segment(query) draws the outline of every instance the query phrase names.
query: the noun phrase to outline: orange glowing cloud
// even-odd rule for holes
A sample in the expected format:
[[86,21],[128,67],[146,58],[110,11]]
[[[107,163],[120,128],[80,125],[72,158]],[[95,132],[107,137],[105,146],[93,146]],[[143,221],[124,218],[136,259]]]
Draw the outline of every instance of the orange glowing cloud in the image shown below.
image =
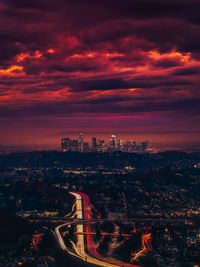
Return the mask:
[[96,57],[101,58],[99,57],[103,58],[106,58],[111,59],[124,57],[125,55],[123,53],[111,52],[104,52],[94,51],[90,51],[85,53],[79,54],[74,54],[71,56],[67,58],[72,59],[83,59],[98,58]]
[[191,53],[182,53],[178,51],[174,50],[171,51],[167,53],[161,53],[156,50],[153,50],[148,52],[148,57],[153,60],[157,61],[167,59],[176,59],[180,61],[182,63],[186,63],[190,61],[191,59]]
[[[17,55],[16,57],[16,61],[18,62],[22,62],[28,59],[37,59],[42,58],[43,55],[41,51],[37,50],[32,54],[31,54],[28,52],[23,53],[23,52]],[[51,51],[52,53],[52,50]]]
[[20,74],[24,74],[24,70],[23,66],[16,65],[12,65],[10,66],[6,69],[0,69],[0,75],[13,75]]

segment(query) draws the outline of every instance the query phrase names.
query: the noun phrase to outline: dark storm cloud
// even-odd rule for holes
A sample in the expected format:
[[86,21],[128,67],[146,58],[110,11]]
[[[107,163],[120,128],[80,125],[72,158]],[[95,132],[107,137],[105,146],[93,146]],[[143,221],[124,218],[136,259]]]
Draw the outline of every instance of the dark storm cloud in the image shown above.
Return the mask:
[[[199,49],[197,45],[199,38],[196,32],[198,25],[194,26],[194,21],[198,23],[200,5],[199,1],[137,1],[133,0],[119,1],[110,0],[106,1],[38,1],[14,1],[3,1],[4,7],[2,7],[1,27],[2,31],[8,33],[8,38],[12,38],[22,44],[26,44],[33,48],[38,45],[46,46],[60,33],[71,33],[79,35],[92,46],[99,40],[104,41],[112,41],[132,34],[149,40],[166,46],[169,48],[175,41],[186,50],[192,48]],[[93,30],[97,30],[96,34],[92,34]]]
[[191,85],[194,83],[193,82],[183,78],[177,78],[161,76],[140,76],[142,77],[133,78],[135,79],[126,80],[122,78],[99,79],[91,80],[86,80],[78,82],[79,83],[75,82],[68,83],[72,89],[76,91],[93,90],[105,90],[118,89],[139,88],[144,88],[148,89],[160,87],[165,86],[172,86]]
[[182,64],[180,61],[172,59],[163,59],[165,60],[160,60],[154,63],[155,68],[156,67],[165,68],[169,68],[179,66],[183,65]]
[[72,88],[76,90],[76,91],[87,90],[105,90],[116,89],[131,88],[133,83],[131,81],[127,81],[120,78],[112,78],[110,79],[102,79],[98,80],[98,79],[86,81],[79,82],[77,85],[76,82],[74,86],[72,83]]
[[55,10],[55,9],[67,11],[69,9],[73,9],[77,11],[86,10],[90,7],[96,14],[99,10],[99,14],[107,9],[112,9],[114,15],[112,16],[131,17],[150,18],[167,16],[165,17],[183,17],[193,21],[194,22],[199,22],[199,18],[198,7],[200,7],[200,4],[198,0],[170,0],[166,1],[160,0],[129,0],[121,1],[109,0],[105,1],[97,0],[83,0],[75,1],[67,0],[47,1],[45,0],[41,1],[37,0],[33,1],[19,0],[9,0],[5,2],[11,7],[19,8],[23,9],[50,10]]
[[[84,111],[84,114],[96,113],[102,113],[102,103],[103,101],[103,113],[114,114],[112,113],[125,114],[155,112],[161,112],[166,111],[171,112],[172,116],[174,112],[176,113],[178,112],[184,115],[191,116],[191,114],[195,114],[200,111],[200,99],[193,98],[187,99],[174,99],[172,102],[170,99],[162,100],[156,98],[154,99],[144,99],[141,97],[128,99],[124,96],[114,96],[116,97],[104,98],[100,101],[101,100],[87,101],[76,100],[69,102],[65,101],[40,103],[32,104],[27,107],[17,106],[8,106],[0,107],[0,112],[3,117],[30,117],[34,116],[65,115],[72,115],[83,114],[81,111]],[[26,107],[26,113],[23,112]]]
[[200,73],[200,68],[196,67],[194,68],[189,68],[179,69],[174,72],[175,75],[187,76],[194,75],[198,75],[199,77]]

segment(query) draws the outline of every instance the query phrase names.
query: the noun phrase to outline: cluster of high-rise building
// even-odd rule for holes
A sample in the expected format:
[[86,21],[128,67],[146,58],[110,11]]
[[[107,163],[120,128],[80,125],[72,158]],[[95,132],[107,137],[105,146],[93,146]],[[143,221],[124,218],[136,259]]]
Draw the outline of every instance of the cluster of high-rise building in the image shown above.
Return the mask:
[[78,139],[64,138],[61,139],[61,148],[63,152],[71,151],[76,152],[86,153],[89,152],[96,152],[100,153],[105,152],[112,152],[119,151],[129,153],[144,153],[147,151],[148,147],[148,141],[142,142],[136,142],[131,140],[127,140],[123,141],[117,138],[116,135],[111,135],[111,137],[108,142],[104,142],[106,141],[102,139],[97,139],[96,137],[92,137],[91,144],[90,146],[89,143],[85,141],[83,134],[81,132]]
[[84,153],[82,152],[88,152],[90,151],[89,146],[89,144],[88,143],[84,141],[84,137],[83,134],[80,134],[78,139],[62,138],[61,141],[61,145],[62,151],[66,152],[67,151],[80,152]]

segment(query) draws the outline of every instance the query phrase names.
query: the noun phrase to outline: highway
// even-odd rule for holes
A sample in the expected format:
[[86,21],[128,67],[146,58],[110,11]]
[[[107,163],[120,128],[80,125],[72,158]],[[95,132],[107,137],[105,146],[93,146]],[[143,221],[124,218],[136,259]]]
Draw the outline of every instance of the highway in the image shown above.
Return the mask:
[[[106,263],[106,266],[110,266],[107,264],[114,264],[114,266],[118,266],[131,267],[135,266],[135,265],[123,262],[114,258],[108,257],[104,257],[99,254],[96,250],[96,245],[94,241],[94,239],[92,235],[88,234],[89,235],[86,235],[87,248],[90,255],[101,260],[102,261]],[[84,208],[83,211],[84,219],[89,220],[93,219],[92,218],[91,213],[91,204],[88,195],[84,193],[78,193],[81,195],[83,203]],[[86,224],[85,227],[85,232],[88,233],[86,232],[90,233],[91,231],[91,226],[88,224]]]
[[[73,222],[71,220],[55,228],[55,236],[59,245],[61,249],[65,251],[71,255],[88,263],[99,266],[108,267],[138,267],[138,266],[128,263],[123,262],[113,258],[101,256],[96,250],[96,245],[94,241],[93,236],[88,233],[92,232],[91,231],[91,227],[89,224],[83,225],[85,224],[76,222],[79,221],[84,220],[88,221],[92,220],[91,211],[91,206],[90,201],[88,197],[85,193],[70,192],[75,198],[75,203],[73,207],[74,211],[73,217],[77,217],[77,221]],[[71,224],[75,223],[77,228],[77,232],[81,233],[85,232],[89,234],[81,234],[76,235],[77,239],[75,243],[71,241],[72,246],[73,250],[70,249],[66,246],[61,233],[62,229]],[[73,214],[73,209],[72,212]]]

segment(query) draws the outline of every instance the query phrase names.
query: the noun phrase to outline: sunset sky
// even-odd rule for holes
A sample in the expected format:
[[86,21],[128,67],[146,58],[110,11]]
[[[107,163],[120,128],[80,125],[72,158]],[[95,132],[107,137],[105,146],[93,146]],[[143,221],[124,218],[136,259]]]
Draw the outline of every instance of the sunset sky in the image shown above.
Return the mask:
[[59,139],[64,136],[75,136],[82,132],[87,136],[96,135],[100,137],[107,137],[114,132],[118,137],[157,142],[200,142],[200,0],[188,0],[72,0],[0,0],[0,145],[20,145],[41,144],[46,145],[59,143]]

